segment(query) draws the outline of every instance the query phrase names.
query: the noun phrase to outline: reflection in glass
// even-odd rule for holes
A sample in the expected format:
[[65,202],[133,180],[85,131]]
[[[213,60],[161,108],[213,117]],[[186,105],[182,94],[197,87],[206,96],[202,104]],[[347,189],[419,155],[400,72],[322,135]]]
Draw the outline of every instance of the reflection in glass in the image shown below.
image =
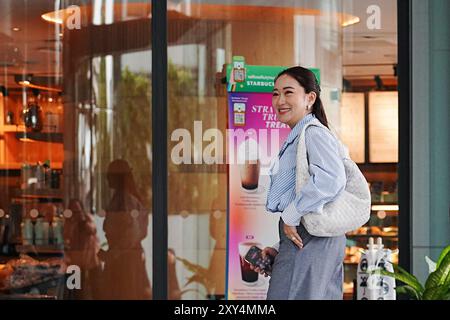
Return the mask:
[[9,18],[0,21],[0,64],[5,67],[0,82],[0,208],[4,214],[0,216],[0,292],[12,297],[50,299],[150,299],[152,295],[150,282],[152,269],[151,248],[152,165],[151,102],[151,1],[98,0],[78,1],[43,1],[29,2],[6,0],[0,2],[0,11]]
[[[369,134],[363,130],[356,131],[351,128],[342,128],[348,121],[341,122],[341,118],[348,119],[342,113],[342,91],[366,92],[372,90],[371,82],[376,73],[382,74],[386,84],[392,87],[397,83],[391,67],[396,63],[396,2],[347,0],[279,1],[265,1],[263,5],[257,1],[224,0],[220,1],[180,1],[168,1],[168,56],[169,60],[168,81],[168,155],[180,141],[170,136],[176,129],[186,129],[193,144],[188,156],[193,164],[176,164],[169,158],[168,205],[169,245],[177,254],[177,275],[180,280],[182,299],[219,299],[225,296],[226,263],[227,197],[227,165],[204,163],[202,159],[204,149],[212,141],[203,141],[205,131],[211,128],[220,129],[225,137],[228,110],[225,82],[225,66],[232,61],[232,56],[244,56],[248,65],[291,66],[295,64],[320,69],[322,90],[321,95],[332,130],[338,133],[364,135]],[[351,297],[352,281],[354,274],[354,264],[358,250],[366,239],[357,235],[349,241],[345,280],[346,298]],[[381,30],[368,30],[366,22],[368,5],[380,6],[384,16]],[[375,181],[381,178],[395,186],[397,168],[380,169],[364,171],[368,180]],[[357,155],[358,160],[364,165],[364,152]],[[201,130],[195,131],[194,122],[201,123]],[[356,137],[356,141],[364,143],[366,137]],[[386,223],[396,225],[395,221],[386,219]],[[364,112],[359,114],[358,121],[363,120]],[[368,147],[359,145],[357,150],[364,150]],[[364,125],[358,124],[357,128],[364,129]],[[343,89],[343,82],[350,85]]]

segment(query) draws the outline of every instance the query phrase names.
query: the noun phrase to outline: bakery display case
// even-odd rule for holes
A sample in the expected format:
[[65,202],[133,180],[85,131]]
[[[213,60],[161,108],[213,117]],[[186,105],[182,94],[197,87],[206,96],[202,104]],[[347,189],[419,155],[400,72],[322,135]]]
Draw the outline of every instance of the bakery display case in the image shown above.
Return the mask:
[[[398,247],[398,242],[399,210],[397,199],[397,175],[396,164],[370,164],[366,165],[359,165],[368,182],[371,194],[371,213],[369,221],[363,226],[352,232],[347,233],[347,242],[346,253],[344,262],[345,272],[344,287],[345,297],[348,299],[354,299],[355,282],[357,269],[361,257],[362,251],[366,248],[369,238],[381,238],[385,247],[395,252]],[[398,252],[393,255],[393,262],[398,264]]]
[[[397,91],[375,91],[371,88],[365,87],[357,88],[358,84],[355,80],[355,88],[360,92],[347,92],[343,93],[341,121],[342,131],[342,140],[349,148],[350,154],[364,175],[368,183],[371,195],[371,212],[369,221],[363,226],[347,234],[347,244],[344,265],[345,270],[344,289],[344,299],[356,299],[356,278],[358,264],[370,238],[381,238],[385,247],[395,252],[398,247],[398,235],[399,217],[398,194],[397,185],[398,177],[397,173],[398,147],[397,140],[398,128],[396,124],[398,117]],[[393,262],[398,263],[398,253],[394,253]],[[357,123],[356,128],[351,123]]]

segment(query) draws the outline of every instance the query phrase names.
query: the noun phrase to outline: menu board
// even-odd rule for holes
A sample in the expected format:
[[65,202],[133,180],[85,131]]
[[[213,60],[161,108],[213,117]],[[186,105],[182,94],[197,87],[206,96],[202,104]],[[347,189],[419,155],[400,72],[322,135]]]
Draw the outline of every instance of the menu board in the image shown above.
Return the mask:
[[342,96],[342,103],[340,117],[340,137],[342,141],[349,149],[350,157],[357,163],[365,163],[365,98],[364,93],[353,93],[345,92]]
[[373,163],[393,163],[398,162],[398,92],[369,92],[369,161]]

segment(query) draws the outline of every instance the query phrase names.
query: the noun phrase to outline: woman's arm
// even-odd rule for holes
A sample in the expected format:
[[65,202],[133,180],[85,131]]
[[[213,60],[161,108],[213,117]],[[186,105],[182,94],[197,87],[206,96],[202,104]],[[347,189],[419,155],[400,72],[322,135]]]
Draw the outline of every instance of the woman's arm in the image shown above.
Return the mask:
[[342,160],[339,155],[337,142],[330,132],[323,128],[315,126],[310,126],[305,133],[305,140],[308,156],[310,177],[308,181],[287,208],[283,211],[282,216],[284,223],[290,226],[299,226],[302,216],[310,212],[321,213],[325,204],[333,200],[344,190],[346,182],[345,170]]

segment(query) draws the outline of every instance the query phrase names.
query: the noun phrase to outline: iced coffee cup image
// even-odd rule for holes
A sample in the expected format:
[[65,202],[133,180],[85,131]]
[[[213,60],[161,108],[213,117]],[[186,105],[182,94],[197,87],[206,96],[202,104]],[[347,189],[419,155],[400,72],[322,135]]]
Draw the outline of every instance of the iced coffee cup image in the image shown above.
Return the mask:
[[249,192],[256,191],[258,187],[260,173],[260,169],[259,150],[258,144],[253,138],[249,138],[240,144],[238,151],[239,168],[240,170],[241,184],[244,189]]
[[254,241],[245,241],[239,243],[239,254],[241,274],[241,278],[243,283],[250,286],[253,286],[257,284],[259,274],[253,270],[252,270],[250,265],[244,258],[247,253],[252,246],[256,246],[262,248],[262,244]]

